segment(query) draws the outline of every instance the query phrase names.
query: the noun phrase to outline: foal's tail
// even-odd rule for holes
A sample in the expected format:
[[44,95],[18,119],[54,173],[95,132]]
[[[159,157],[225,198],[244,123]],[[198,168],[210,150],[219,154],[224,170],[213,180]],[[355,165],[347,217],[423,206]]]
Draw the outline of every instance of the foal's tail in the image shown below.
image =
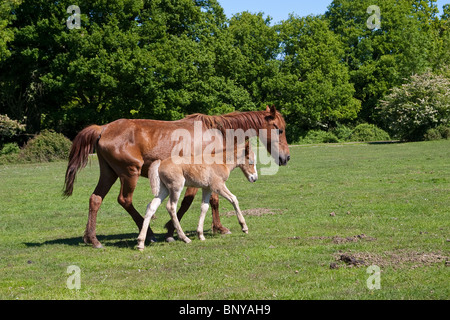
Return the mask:
[[158,196],[160,191],[160,183],[159,172],[158,172],[161,162],[161,160],[155,160],[151,165],[149,169],[149,178],[152,191],[154,195],[154,196]]
[[69,158],[68,166],[66,171],[65,180],[65,188],[63,194],[67,197],[71,196],[73,191],[73,186],[77,172],[83,168],[87,165],[89,153],[92,151],[95,145],[99,139],[102,131],[102,127],[97,125],[93,125],[84,129],[76,136],[74,140],[70,151]]

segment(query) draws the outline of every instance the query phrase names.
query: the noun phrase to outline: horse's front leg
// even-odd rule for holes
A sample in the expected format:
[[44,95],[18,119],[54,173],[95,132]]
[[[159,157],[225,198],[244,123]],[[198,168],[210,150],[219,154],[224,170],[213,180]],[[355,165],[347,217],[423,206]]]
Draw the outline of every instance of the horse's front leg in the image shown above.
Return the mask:
[[227,234],[231,234],[231,231],[227,228],[222,225],[220,220],[219,211],[219,198],[218,194],[214,193],[213,193],[210,199],[210,203],[212,211],[212,219],[213,217],[212,227],[213,233]]
[[233,206],[235,210],[239,223],[241,226],[243,232],[247,234],[248,234],[248,227],[240,209],[238,200],[237,199],[235,195],[234,196],[224,184],[221,189],[218,191],[220,195],[227,199]]
[[203,189],[202,193],[202,197],[201,212],[198,226],[197,230],[198,238],[202,241],[206,240],[204,236],[203,230],[204,228],[204,222],[206,215],[207,210],[208,212],[209,207],[209,203],[211,195],[211,191],[208,189]]

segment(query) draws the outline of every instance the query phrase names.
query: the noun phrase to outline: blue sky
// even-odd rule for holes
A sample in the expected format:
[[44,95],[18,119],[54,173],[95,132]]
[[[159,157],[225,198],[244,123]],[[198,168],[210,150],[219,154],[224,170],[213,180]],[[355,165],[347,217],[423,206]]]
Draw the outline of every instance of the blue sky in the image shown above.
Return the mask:
[[[219,2],[224,9],[227,17],[231,17],[233,14],[244,11],[249,11],[253,13],[261,12],[261,11],[265,13],[265,17],[269,14],[273,19],[271,24],[287,19],[289,13],[294,13],[300,16],[306,16],[310,14],[323,14],[327,9],[327,7],[333,0],[219,0]],[[442,14],[442,6],[447,3],[449,3],[449,0],[438,0],[437,3]]]

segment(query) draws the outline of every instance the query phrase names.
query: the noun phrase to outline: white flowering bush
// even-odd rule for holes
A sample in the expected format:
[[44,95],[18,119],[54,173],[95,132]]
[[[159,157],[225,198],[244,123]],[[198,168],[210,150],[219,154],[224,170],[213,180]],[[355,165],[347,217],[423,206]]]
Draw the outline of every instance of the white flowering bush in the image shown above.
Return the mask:
[[423,140],[425,135],[428,130],[440,126],[450,127],[450,77],[445,76],[450,74],[448,67],[442,74],[434,74],[429,72],[419,75],[413,75],[409,82],[399,87],[394,88],[380,101],[379,114],[381,121],[392,136],[404,140],[412,141]]
[[25,124],[23,124],[19,121],[10,119],[8,115],[4,115],[0,114],[0,146],[5,142],[25,131]]

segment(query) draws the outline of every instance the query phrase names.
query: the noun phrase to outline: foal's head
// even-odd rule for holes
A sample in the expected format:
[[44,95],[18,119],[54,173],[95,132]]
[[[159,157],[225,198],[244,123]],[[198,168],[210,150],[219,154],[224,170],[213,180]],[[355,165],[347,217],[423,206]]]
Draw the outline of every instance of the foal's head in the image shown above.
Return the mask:
[[251,148],[249,140],[246,140],[245,146],[237,149],[237,166],[241,168],[242,171],[248,180],[253,183],[258,179],[258,176],[256,166],[256,158],[255,154]]

